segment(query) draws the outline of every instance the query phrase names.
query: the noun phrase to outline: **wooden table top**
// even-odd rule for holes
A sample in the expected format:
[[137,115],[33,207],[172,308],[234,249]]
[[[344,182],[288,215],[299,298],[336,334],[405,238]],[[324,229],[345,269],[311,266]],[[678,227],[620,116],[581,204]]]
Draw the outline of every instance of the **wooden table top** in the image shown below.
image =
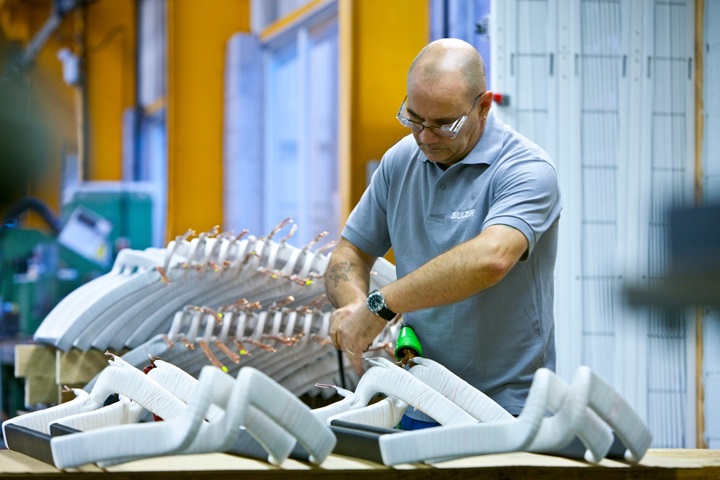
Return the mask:
[[346,478],[399,479],[408,480],[409,469],[413,480],[428,478],[477,479],[481,478],[526,479],[573,479],[577,478],[628,479],[648,478],[655,479],[685,478],[689,479],[720,478],[720,450],[682,449],[650,449],[638,466],[605,458],[598,466],[577,460],[553,456],[519,452],[478,456],[432,464],[416,463],[392,467],[346,456],[331,455],[319,466],[290,459],[277,466],[253,459],[219,453],[162,457],[136,461],[103,469],[96,466],[88,466],[77,469],[61,470],[14,451],[0,449],[0,475],[4,478],[48,478],[81,475],[85,478],[110,477],[121,479],[205,478],[240,479],[304,479],[323,478],[342,479]]

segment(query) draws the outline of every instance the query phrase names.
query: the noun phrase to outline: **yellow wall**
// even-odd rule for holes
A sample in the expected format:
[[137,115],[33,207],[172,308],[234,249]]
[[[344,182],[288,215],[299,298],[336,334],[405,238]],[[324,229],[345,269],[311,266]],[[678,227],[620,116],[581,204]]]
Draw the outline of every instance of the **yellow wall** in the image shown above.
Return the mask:
[[[66,16],[61,27],[40,52],[31,73],[34,97],[45,114],[53,131],[51,151],[42,179],[32,187],[31,194],[45,201],[59,214],[62,153],[64,149],[77,150],[87,158],[86,180],[121,180],[122,174],[123,113],[135,105],[135,67],[136,21],[135,2],[128,0],[97,0]],[[167,112],[168,124],[168,239],[190,228],[201,231],[222,223],[222,160],[223,76],[226,43],[233,33],[249,31],[249,0],[213,0],[211,9],[207,2],[184,1],[168,1],[168,54],[169,58]],[[52,2],[48,0],[29,1],[7,0],[2,3],[0,20],[4,33],[25,46],[49,17]],[[76,88],[65,84],[62,77],[62,66],[56,55],[61,47],[70,48],[74,53],[86,56],[87,91],[84,98]]]
[[[250,31],[250,0],[213,0],[211,9],[206,2],[168,1],[168,95],[166,100],[168,129],[168,209],[167,240],[192,228],[203,232],[222,223],[223,165],[222,161],[223,85],[226,43],[233,33]],[[54,127],[53,154],[42,182],[34,188],[34,193],[57,210],[59,206],[61,153],[64,147],[78,148],[79,93],[63,83],[61,65],[55,55],[63,45],[80,54],[85,45],[87,58],[86,135],[88,169],[85,173],[88,180],[120,180],[122,168],[122,113],[135,104],[135,1],[98,0],[90,3],[84,12],[72,13],[65,21],[61,29],[40,52],[33,74],[37,95]],[[405,92],[405,78],[410,61],[428,40],[428,0],[339,0],[340,30],[340,179],[342,223],[364,191],[366,162],[379,159],[387,148],[408,132],[393,118]],[[2,6],[2,29],[25,41],[32,37],[49,16],[51,0],[29,2],[6,0]],[[74,40],[84,34],[84,44]]]
[[214,0],[210,2],[188,1],[168,1],[168,213],[167,238],[171,239],[191,228],[198,232],[207,231],[216,225],[222,225],[223,166],[222,158],[223,110],[223,85],[226,43],[233,33],[250,31],[249,0]]
[[[39,160],[38,180],[27,185],[27,195],[35,197],[47,204],[55,213],[59,212],[60,195],[61,153],[64,146],[74,146],[76,142],[76,132],[74,122],[74,96],[72,88],[65,85],[62,80],[62,67],[55,54],[60,48],[71,46],[72,31],[70,22],[66,21],[48,41],[22,76],[21,82],[30,89],[32,106],[43,119],[44,127],[49,133],[45,138],[48,156]],[[7,1],[0,12],[0,24],[4,35],[10,42],[16,42],[22,50],[49,18],[51,2],[47,0],[31,2]],[[32,216],[29,223],[33,226],[40,227],[45,225],[33,221]]]
[[[121,180],[121,167],[122,115],[124,110],[132,107],[135,101],[135,3],[131,1],[97,0],[84,9],[78,9],[68,14],[59,27],[40,50],[34,62],[25,72],[24,77],[32,89],[32,97],[51,132],[49,143],[49,158],[44,160],[44,171],[38,182],[30,186],[28,193],[46,203],[56,214],[60,213],[60,204],[63,152],[74,151],[87,156],[87,170],[83,173],[86,180]],[[25,2],[9,0],[3,4],[0,19],[5,36],[20,43],[24,49],[50,17],[52,1],[48,0]],[[86,77],[87,94],[84,98],[79,89],[64,83],[62,65],[56,53],[63,48],[67,48],[77,55],[87,54]],[[84,99],[88,114],[84,122],[86,129],[82,129]],[[83,150],[84,143],[88,145],[88,151]]]
[[413,0],[340,0],[341,85],[340,89],[341,123],[340,161],[341,165],[341,225],[359,199],[366,186],[366,167],[368,161],[380,159],[386,150],[408,132],[394,117],[405,94],[407,70],[412,60],[429,39],[429,9],[427,1]]
[[123,113],[135,105],[135,47],[136,37],[135,18],[135,1],[101,0],[89,3],[85,17],[85,41],[87,93],[88,170],[85,179],[116,181],[122,179],[122,123]]

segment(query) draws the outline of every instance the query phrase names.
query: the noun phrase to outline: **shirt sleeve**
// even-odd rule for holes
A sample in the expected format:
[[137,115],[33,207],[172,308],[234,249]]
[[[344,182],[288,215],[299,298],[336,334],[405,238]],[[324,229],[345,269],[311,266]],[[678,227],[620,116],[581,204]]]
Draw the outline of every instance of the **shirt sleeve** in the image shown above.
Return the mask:
[[375,257],[381,257],[385,255],[391,246],[387,217],[387,207],[389,187],[389,180],[388,155],[386,154],[373,174],[370,184],[351,213],[342,232],[342,236],[364,252]]
[[482,228],[499,224],[511,226],[524,234],[528,241],[528,251],[523,260],[530,256],[542,234],[550,228],[559,217],[561,209],[559,190],[555,168],[549,163],[540,159],[529,159],[521,162],[514,162],[498,177],[493,193],[493,201]]

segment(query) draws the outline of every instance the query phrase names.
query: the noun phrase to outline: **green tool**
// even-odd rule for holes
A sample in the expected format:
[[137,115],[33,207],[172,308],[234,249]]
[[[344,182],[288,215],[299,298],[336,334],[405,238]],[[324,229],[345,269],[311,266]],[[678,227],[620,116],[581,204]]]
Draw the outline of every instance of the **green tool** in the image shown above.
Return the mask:
[[417,356],[422,356],[422,347],[413,329],[408,326],[403,324],[400,330],[394,353],[397,360],[406,363],[411,358]]

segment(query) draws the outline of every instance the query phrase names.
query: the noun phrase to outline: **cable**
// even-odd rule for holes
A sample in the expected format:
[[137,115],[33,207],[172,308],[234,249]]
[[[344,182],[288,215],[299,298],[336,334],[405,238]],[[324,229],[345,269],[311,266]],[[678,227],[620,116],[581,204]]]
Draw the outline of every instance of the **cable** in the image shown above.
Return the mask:
[[341,350],[337,350],[338,368],[339,373],[340,377],[340,386],[345,389],[347,389],[346,384],[344,368],[344,363]]
[[32,210],[39,214],[41,218],[45,221],[55,234],[59,234],[62,226],[56,215],[50,210],[48,206],[38,199],[33,197],[24,197],[12,204],[6,211],[5,216],[3,219],[3,224],[7,224],[17,220],[19,216],[28,210]]

